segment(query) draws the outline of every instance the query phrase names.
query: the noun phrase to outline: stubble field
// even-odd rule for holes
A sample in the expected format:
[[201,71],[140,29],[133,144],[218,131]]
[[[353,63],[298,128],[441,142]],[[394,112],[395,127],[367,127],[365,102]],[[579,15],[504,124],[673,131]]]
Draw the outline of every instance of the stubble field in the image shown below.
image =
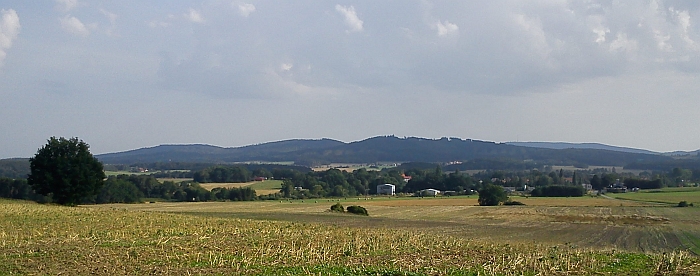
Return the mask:
[[[125,204],[64,207],[13,201],[0,201],[0,250],[0,274],[130,274],[311,275],[576,275],[586,274],[607,275],[695,275],[700,273],[697,257],[689,250],[699,235],[697,208],[676,208],[658,204],[598,198],[561,198],[557,199],[521,198],[528,206],[478,207],[475,196],[448,198],[360,198],[284,201]],[[344,205],[361,205],[368,209],[370,217],[332,213],[325,211],[337,201]]]

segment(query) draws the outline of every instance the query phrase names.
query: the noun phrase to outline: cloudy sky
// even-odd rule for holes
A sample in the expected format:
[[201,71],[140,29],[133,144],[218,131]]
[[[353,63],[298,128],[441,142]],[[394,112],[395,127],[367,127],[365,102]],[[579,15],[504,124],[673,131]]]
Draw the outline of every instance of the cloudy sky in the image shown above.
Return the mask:
[[700,1],[691,0],[616,0],[382,1],[331,1],[203,0],[197,1],[7,0],[0,2],[0,157],[31,157],[51,136],[78,137],[90,144],[93,153],[100,154],[163,144],[202,143],[230,147],[295,138],[331,138],[349,142],[380,135],[469,138],[493,141],[548,141],[595,142],[660,151],[700,149]]

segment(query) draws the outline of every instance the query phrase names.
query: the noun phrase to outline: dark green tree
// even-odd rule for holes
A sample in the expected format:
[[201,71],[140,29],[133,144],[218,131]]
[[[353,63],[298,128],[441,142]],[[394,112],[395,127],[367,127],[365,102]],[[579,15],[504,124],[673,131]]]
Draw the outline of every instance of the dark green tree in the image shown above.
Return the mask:
[[479,192],[479,197],[478,201],[480,206],[494,206],[498,205],[503,202],[505,202],[508,198],[504,189],[500,186],[490,184],[486,184]]
[[593,189],[596,190],[600,190],[604,188],[605,187],[602,182],[601,178],[596,174],[591,178],[590,183]]
[[51,194],[54,202],[64,205],[74,205],[80,203],[87,197],[96,195],[100,190],[103,184],[105,176],[102,163],[97,160],[89,151],[89,146],[77,138],[62,138],[51,137],[46,145],[39,149],[36,155],[30,159],[30,174],[28,178],[28,183],[38,194],[47,195]]

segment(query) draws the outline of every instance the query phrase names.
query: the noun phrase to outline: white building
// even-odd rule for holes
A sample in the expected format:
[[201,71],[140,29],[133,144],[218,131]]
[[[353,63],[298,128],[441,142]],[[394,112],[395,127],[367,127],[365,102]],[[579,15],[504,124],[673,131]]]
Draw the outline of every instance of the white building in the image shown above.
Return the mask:
[[390,195],[394,195],[395,193],[395,185],[391,184],[382,184],[377,186],[377,194],[383,195],[381,194]]
[[421,193],[422,196],[433,196],[433,197],[438,195],[439,193],[440,195],[440,191],[435,189],[424,189],[426,190],[422,190]]

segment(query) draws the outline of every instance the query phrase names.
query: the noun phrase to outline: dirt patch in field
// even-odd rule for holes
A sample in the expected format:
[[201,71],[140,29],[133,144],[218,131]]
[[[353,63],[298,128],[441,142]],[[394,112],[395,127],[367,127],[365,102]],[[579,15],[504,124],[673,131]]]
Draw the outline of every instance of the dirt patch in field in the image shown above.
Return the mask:
[[268,195],[278,193],[280,192],[280,189],[255,189],[256,195]]

